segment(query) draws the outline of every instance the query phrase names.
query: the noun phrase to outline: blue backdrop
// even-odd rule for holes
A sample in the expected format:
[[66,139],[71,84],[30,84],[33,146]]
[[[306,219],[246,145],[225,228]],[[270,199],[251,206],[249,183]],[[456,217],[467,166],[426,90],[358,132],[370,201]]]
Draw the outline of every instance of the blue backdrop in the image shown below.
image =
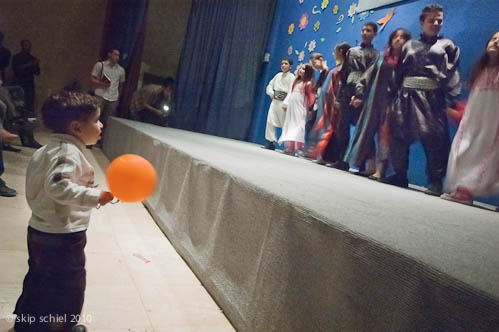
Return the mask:
[[[255,108],[248,140],[260,144],[264,143],[264,134],[266,118],[270,100],[265,93],[265,86],[280,69],[280,59],[290,57],[294,60],[293,72],[299,63],[306,62],[312,52],[319,52],[323,54],[330,68],[334,66],[333,46],[346,40],[352,47],[361,43],[360,31],[363,25],[369,21],[378,21],[394,9],[393,17],[373,41],[374,47],[380,50],[384,49],[390,33],[397,28],[402,27],[410,31],[414,39],[419,37],[420,31],[419,16],[422,9],[435,1],[424,0],[399,2],[392,5],[349,16],[350,6],[359,2],[354,0],[278,0],[271,32],[266,50],[270,55],[270,61],[263,64],[262,74],[258,81]],[[442,0],[437,2],[444,7],[444,24],[440,32],[461,47],[460,72],[463,83],[463,99],[468,94],[466,82],[471,66],[484,49],[488,40],[499,28],[497,17],[499,10],[499,1],[495,0],[458,1],[452,0]],[[422,147],[419,142],[411,147],[409,178],[410,183],[424,186],[427,182],[425,168],[426,162]],[[300,20],[304,14],[308,16],[308,23],[303,30],[299,29]],[[485,200],[495,205],[499,198]],[[451,126],[451,134],[454,135],[456,128]],[[335,4],[339,10],[334,14]],[[304,58],[301,62],[300,52]],[[289,27],[294,24],[294,29]]]

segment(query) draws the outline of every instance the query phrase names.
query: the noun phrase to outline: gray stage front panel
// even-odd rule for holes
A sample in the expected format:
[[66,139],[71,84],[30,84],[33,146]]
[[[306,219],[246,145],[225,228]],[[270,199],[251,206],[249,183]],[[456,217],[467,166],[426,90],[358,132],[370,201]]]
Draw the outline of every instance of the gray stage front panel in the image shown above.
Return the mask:
[[414,191],[388,186],[261,148],[253,144],[113,118],[107,127],[104,149],[110,159],[125,153],[136,153],[150,160],[158,172],[158,188],[146,203],[158,223],[238,330],[243,331],[499,331],[499,216],[493,212],[452,203]]

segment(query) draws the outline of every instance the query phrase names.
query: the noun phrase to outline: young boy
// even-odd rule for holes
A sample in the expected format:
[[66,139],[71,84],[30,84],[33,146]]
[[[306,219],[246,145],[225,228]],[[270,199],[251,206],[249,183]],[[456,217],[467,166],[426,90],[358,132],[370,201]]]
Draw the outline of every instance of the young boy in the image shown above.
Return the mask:
[[350,48],[346,55],[341,77],[341,86],[337,98],[340,104],[340,109],[338,122],[336,125],[336,129],[333,134],[334,146],[334,158],[336,161],[333,165],[333,167],[344,170],[349,170],[349,164],[344,161],[345,154],[349,144],[350,138],[350,125],[356,123],[361,111],[360,105],[354,102],[355,88],[363,73],[373,64],[377,61],[379,54],[377,50],[373,48],[372,41],[377,34],[377,25],[373,22],[368,22],[363,26],[361,34],[362,42],[360,46]]
[[[113,199],[113,195],[109,192],[98,189],[94,184],[94,170],[83,154],[86,145],[93,145],[99,140],[103,126],[99,120],[100,110],[96,99],[84,93],[66,91],[50,96],[41,109],[44,125],[53,131],[48,144],[35,152],[28,166],[26,177],[26,198],[32,213],[29,223],[27,237],[29,257],[29,270],[24,280],[22,293],[17,302],[14,312],[17,316],[14,328],[16,332],[27,331],[70,331],[76,324],[74,317],[78,317],[83,305],[86,280],[84,247],[86,243],[86,233],[92,208],[106,204]],[[85,331],[84,327],[79,324],[77,331]]]
[[293,63],[291,59],[283,59],[281,62],[281,72],[277,74],[269,83],[266,89],[266,92],[272,100],[268,113],[266,125],[265,137],[268,143],[264,147],[267,149],[274,150],[277,139],[276,137],[275,128],[282,128],[286,115],[283,106],[283,102],[288,93],[290,93],[295,77],[290,71],[291,67]]
[[420,40],[411,40],[406,43],[402,50],[399,72],[402,84],[401,91],[393,111],[392,137],[391,156],[395,174],[386,179],[386,183],[402,187],[408,187],[407,175],[410,145],[416,140],[420,138],[425,151],[427,162],[427,172],[429,179],[426,194],[438,196],[442,194],[442,180],[446,173],[450,144],[446,111],[448,106],[452,106],[460,92],[460,81],[458,69],[460,49],[450,40],[439,35],[443,22],[444,15],[442,6],[436,5],[431,5],[424,8],[420,16],[421,36]]
[[315,70],[319,71],[320,74],[318,79],[314,85],[314,89],[316,93],[315,97],[316,97],[314,106],[312,110],[307,114],[306,131],[306,138],[308,134],[313,127],[316,120],[318,110],[322,108],[324,104],[324,100],[325,92],[321,89],[325,82],[327,78],[329,73],[329,69],[325,60],[321,53],[313,53],[310,57],[310,63]]

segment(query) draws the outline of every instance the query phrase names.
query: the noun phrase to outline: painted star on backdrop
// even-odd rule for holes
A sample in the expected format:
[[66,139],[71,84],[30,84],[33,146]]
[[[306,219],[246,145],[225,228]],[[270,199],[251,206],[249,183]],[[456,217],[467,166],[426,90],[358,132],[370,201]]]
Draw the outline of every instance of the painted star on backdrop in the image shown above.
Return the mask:
[[316,21],[314,25],[313,31],[314,30],[316,33],[320,28],[320,21]]
[[311,41],[310,41],[308,49],[309,53],[313,52],[315,50],[316,46],[316,42],[317,41],[313,40]]
[[351,17],[355,14],[356,10],[356,3],[352,3],[349,8],[348,12],[348,16]]
[[307,13],[303,13],[300,19],[299,29],[303,31],[308,24],[309,22],[309,15]]
[[305,52],[303,50],[299,53],[298,60],[299,61],[303,61],[305,56]]

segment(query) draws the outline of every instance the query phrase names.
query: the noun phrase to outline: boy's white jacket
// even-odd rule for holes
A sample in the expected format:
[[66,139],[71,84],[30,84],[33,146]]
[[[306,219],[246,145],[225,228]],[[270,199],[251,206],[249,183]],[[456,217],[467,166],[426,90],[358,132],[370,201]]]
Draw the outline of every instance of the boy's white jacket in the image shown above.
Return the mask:
[[49,143],[35,152],[28,166],[26,177],[26,199],[32,211],[32,215],[28,225],[37,230],[50,233],[68,233],[86,230],[88,225],[92,208],[97,207],[101,190],[94,187],[94,170],[83,154],[85,146],[78,138],[65,134],[51,134]]

